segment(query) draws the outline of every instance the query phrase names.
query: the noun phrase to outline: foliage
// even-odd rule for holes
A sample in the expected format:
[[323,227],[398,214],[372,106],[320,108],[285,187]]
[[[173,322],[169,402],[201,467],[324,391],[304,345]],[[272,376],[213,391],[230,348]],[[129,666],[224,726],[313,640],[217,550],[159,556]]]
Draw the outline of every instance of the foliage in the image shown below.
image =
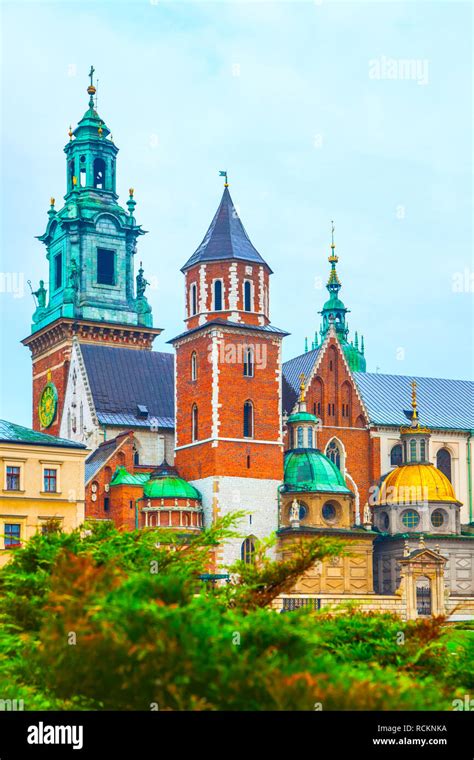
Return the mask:
[[0,699],[24,699],[25,709],[300,710],[325,709],[450,709],[452,701],[474,687],[466,660],[474,657],[472,631],[454,631],[454,640],[439,621],[430,620],[405,623],[389,615],[362,614],[352,609],[336,616],[304,610],[280,614],[271,609],[272,599],[290,588],[296,578],[315,561],[344,551],[340,543],[322,539],[293,545],[291,558],[276,563],[268,558],[272,540],[258,545],[254,564],[236,563],[230,570],[233,582],[219,587],[203,583],[198,576],[211,570],[214,548],[234,534],[234,523],[243,516],[239,513],[184,543],[180,536],[162,530],[119,532],[108,524],[92,524],[67,535],[54,528],[31,539],[0,572]]

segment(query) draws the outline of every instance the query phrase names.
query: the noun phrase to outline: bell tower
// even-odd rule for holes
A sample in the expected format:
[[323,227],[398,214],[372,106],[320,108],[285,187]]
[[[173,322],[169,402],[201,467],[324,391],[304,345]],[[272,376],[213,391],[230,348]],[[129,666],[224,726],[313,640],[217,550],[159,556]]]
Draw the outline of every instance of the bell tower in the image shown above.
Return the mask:
[[277,528],[278,506],[278,490],[283,478],[283,452],[281,402],[281,343],[287,333],[269,324],[269,279],[271,269],[252,244],[243,226],[230,195],[226,178],[222,199],[202,243],[182,268],[185,278],[186,310],[186,331],[171,341],[176,349],[176,465],[183,477],[194,485],[202,495],[206,525],[219,517],[240,509],[249,511],[240,527],[244,537],[230,542],[220,549],[219,562],[226,564],[239,558],[250,559],[256,539],[264,538]]
[[[31,349],[33,364],[33,427],[58,436],[68,373],[72,339],[75,335],[80,342],[105,342],[118,346],[150,349],[155,336],[162,331],[153,328],[151,308],[144,293],[147,283],[141,267],[134,284],[134,259],[138,238],[145,233],[135,219],[134,190],[130,189],[125,209],[119,204],[116,189],[116,162],[118,149],[114,142],[109,128],[97,112],[95,102],[96,89],[93,82],[94,68],[90,67],[87,110],[75,129],[69,128],[69,140],[64,149],[66,156],[66,190],[63,207],[56,209],[55,198],[51,198],[46,230],[38,239],[45,245],[50,279],[40,281],[39,288],[33,292],[36,302],[30,335],[21,342]],[[46,396],[49,400],[49,412],[45,413]]]

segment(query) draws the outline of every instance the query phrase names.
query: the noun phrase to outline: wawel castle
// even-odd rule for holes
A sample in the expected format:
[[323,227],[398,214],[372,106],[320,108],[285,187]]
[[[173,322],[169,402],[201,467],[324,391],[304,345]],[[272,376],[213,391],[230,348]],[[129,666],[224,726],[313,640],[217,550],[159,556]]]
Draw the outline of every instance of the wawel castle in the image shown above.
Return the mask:
[[[277,533],[276,556],[285,556],[297,537],[336,536],[347,542],[347,554],[314,565],[276,605],[283,610],[305,605],[317,608],[356,599],[363,610],[389,610],[405,618],[442,613],[454,618],[474,615],[474,546],[472,432],[474,428],[473,384],[465,381],[367,373],[363,336],[349,334],[334,239],[330,245],[326,302],[321,304],[320,325],[303,354],[282,362],[282,345],[287,332],[272,322],[270,309],[271,265],[252,244],[233,203],[227,181],[216,212],[200,245],[181,260],[186,313],[182,332],[163,343],[146,296],[147,281],[138,250],[142,229],[136,218],[134,191],[121,206],[116,191],[117,151],[108,126],[97,112],[91,79],[88,108],[65,145],[67,186],[62,207],[51,201],[44,233],[38,238],[46,249],[44,279],[38,285],[31,333],[22,342],[31,350],[33,374],[33,432],[10,424],[3,446],[14,448],[3,492],[4,553],[27,537],[14,509],[25,512],[20,485],[28,467],[17,446],[28,432],[55,455],[44,456],[38,478],[44,485],[47,471],[51,513],[70,527],[84,519],[110,520],[123,529],[166,527],[185,534],[197,533],[221,516],[243,509],[247,513],[240,523],[241,536],[221,546],[216,555],[216,571],[239,558],[252,563],[257,540]],[[66,461],[83,461],[85,450],[84,500],[71,518],[71,506],[55,499],[54,472],[67,467],[57,463],[58,451]],[[27,522],[38,527],[40,515],[32,514]]]

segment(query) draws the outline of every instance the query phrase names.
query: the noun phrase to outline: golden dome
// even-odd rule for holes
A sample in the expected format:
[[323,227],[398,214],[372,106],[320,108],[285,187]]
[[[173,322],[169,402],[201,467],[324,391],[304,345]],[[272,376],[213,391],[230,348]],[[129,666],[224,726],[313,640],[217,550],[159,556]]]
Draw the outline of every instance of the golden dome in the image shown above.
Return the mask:
[[382,482],[378,495],[377,504],[401,504],[425,501],[434,502],[458,502],[451,483],[445,475],[431,463],[418,463],[400,466],[394,469]]

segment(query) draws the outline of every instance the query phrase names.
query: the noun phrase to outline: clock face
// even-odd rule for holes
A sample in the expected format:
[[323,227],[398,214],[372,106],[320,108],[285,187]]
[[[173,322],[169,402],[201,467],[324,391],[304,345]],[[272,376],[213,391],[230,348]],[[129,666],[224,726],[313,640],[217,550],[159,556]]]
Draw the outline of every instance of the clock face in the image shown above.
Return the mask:
[[39,403],[38,410],[39,420],[42,427],[47,428],[52,424],[56,416],[58,396],[56,387],[52,382],[48,382],[42,392]]

